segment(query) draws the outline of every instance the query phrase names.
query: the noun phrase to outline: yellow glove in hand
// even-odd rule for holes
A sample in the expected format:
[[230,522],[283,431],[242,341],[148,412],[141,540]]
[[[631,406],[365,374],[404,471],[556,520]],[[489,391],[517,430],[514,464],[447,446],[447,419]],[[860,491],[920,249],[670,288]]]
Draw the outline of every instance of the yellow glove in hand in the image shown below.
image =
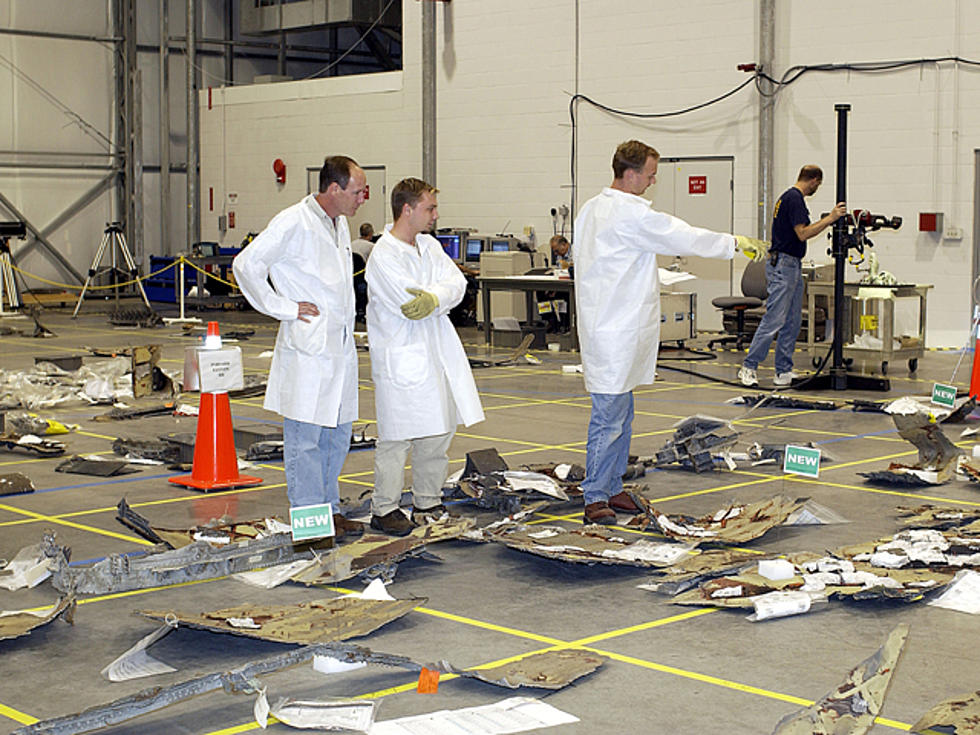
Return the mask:
[[422,319],[432,313],[438,305],[438,299],[434,294],[417,288],[406,288],[407,292],[414,295],[416,297],[401,305],[401,310],[404,316],[409,319],[414,320]]
[[758,261],[762,260],[768,255],[769,243],[764,241],[739,235],[735,236],[737,248],[736,249],[741,251],[744,255],[754,261]]

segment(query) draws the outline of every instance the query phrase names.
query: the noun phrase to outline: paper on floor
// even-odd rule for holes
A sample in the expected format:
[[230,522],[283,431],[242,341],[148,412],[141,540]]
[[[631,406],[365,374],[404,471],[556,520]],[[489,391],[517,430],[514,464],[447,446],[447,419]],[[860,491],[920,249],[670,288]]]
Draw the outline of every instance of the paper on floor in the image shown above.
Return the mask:
[[928,605],[974,614],[980,614],[980,573],[970,570],[961,570],[956,575],[945,592],[935,599],[929,602]]
[[175,627],[165,623],[156,630],[143,638],[101,671],[102,676],[114,682],[122,681],[165,673],[174,672],[178,670],[150,656],[145,649],[169,634]]
[[494,704],[455,710],[444,710],[424,715],[407,717],[374,723],[368,735],[459,735],[463,733],[478,733],[482,735],[503,735],[576,722],[580,719],[534,698],[522,697],[513,697]]

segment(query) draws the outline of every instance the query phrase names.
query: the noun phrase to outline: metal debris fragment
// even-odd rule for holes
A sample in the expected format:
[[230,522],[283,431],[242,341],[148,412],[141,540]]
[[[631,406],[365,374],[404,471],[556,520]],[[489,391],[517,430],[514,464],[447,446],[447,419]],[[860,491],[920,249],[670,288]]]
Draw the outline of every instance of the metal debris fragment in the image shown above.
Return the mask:
[[38,612],[26,611],[0,611],[0,640],[4,640],[16,638],[26,635],[35,629],[51,622],[59,617],[63,616],[65,621],[72,625],[76,603],[73,595],[66,595],[58,600],[54,606],[47,610]]
[[698,518],[678,514],[668,515],[657,510],[650,501],[638,493],[631,492],[630,496],[650,522],[669,538],[698,543],[742,543],[759,538],[776,526],[784,524],[791,515],[801,510],[809,499],[804,497],[791,500],[780,495],[764,500],[743,504],[732,504],[712,514]]
[[470,519],[452,518],[447,521],[432,523],[414,529],[406,536],[399,538],[374,534],[368,534],[324,553],[318,553],[315,564],[293,576],[291,580],[308,585],[333,583],[359,576],[368,579],[379,577],[386,581],[392,580],[400,562],[410,557],[439,559],[427,553],[424,547],[431,543],[459,538],[473,527],[475,523]]
[[173,443],[163,440],[141,440],[122,438],[117,438],[113,441],[112,448],[114,453],[119,456],[126,457],[136,457],[170,463],[180,461],[180,448]]
[[837,402],[813,399],[803,399],[775,393],[771,394],[743,395],[726,401],[737,405],[756,405],[762,402],[766,408],[787,408],[830,411],[839,409],[843,404]]
[[629,541],[612,530],[596,525],[592,525],[572,530],[560,527],[538,526],[518,526],[504,529],[490,535],[492,540],[514,549],[548,558],[577,563],[624,565],[642,567],[660,567],[674,564],[693,550],[695,544],[662,543],[644,539]]
[[913,507],[898,506],[899,516],[904,524],[921,528],[934,528],[942,530],[957,529],[959,534],[972,535],[980,535],[980,509],[939,506],[927,504]]
[[912,465],[890,464],[887,470],[859,474],[874,482],[912,486],[941,484],[949,480],[957,468],[956,459],[963,453],[945,435],[932,408],[924,405],[909,397],[903,397],[889,404],[885,409],[892,417],[901,437],[912,443],[918,450],[918,461]]
[[66,446],[63,442],[47,439],[42,439],[33,435],[22,436],[8,434],[0,436],[0,446],[12,451],[23,452],[44,457],[50,457],[59,456],[65,453]]
[[892,630],[885,643],[877,652],[854,668],[841,684],[810,707],[783,718],[776,727],[772,735],[863,735],[870,730],[882,708],[893,673],[903,650],[909,633],[909,625],[901,624]]
[[485,359],[468,356],[469,364],[471,368],[487,368],[514,364],[528,349],[534,338],[534,334],[527,334],[523,339],[513,350],[513,351],[502,358],[496,359]]
[[79,713],[42,721],[18,729],[10,735],[74,735],[89,732],[127,721],[201,694],[221,689],[228,693],[256,693],[259,683],[256,677],[308,661],[316,655],[328,656],[347,662],[375,663],[407,669],[414,672],[420,671],[422,666],[402,656],[372,652],[368,649],[343,643],[322,643],[292,650],[278,655],[247,663],[228,671],[212,673],[167,687],[150,687],[107,704],[89,708]]
[[173,610],[138,610],[140,615],[162,622],[175,622],[180,626],[220,633],[226,633],[276,642],[306,645],[331,641],[341,641],[366,635],[404,615],[426,602],[428,598],[415,598],[392,601],[345,597],[306,602],[294,605],[241,605],[197,614]]
[[441,671],[454,673],[467,678],[474,678],[489,683],[514,689],[521,687],[530,687],[556,690],[564,687],[582,677],[592,673],[604,664],[607,658],[582,649],[565,649],[534,654],[516,661],[488,668],[480,667],[472,669],[460,670],[445,662],[440,665]]
[[678,463],[685,467],[700,473],[715,468],[711,452],[732,446],[739,435],[733,431],[729,422],[721,419],[697,415],[685,419],[675,424],[675,431],[672,439],[660,450],[656,452],[655,464],[659,467]]
[[953,728],[949,732],[953,735],[974,735],[980,731],[980,690],[975,692],[947,699],[933,707],[920,718],[911,728],[912,733],[921,733],[936,727]]
[[673,596],[681,593],[711,579],[735,573],[749,563],[760,559],[759,555],[753,552],[730,549],[702,549],[700,553],[687,555],[670,566],[656,569],[651,580],[638,586],[640,588]]
[[0,496],[30,493],[36,491],[31,478],[22,473],[15,472],[0,475]]
[[126,461],[118,460],[91,459],[74,454],[72,457],[62,462],[55,467],[56,472],[77,474],[101,477],[108,477],[139,472],[139,469],[130,467]]
[[262,538],[231,542],[215,547],[206,540],[199,540],[182,548],[161,552],[139,552],[129,555],[113,554],[91,566],[70,567],[64,552],[53,552],[52,581],[56,590],[92,594],[103,594],[208,579],[311,557],[310,547],[294,547],[289,533],[279,533]]

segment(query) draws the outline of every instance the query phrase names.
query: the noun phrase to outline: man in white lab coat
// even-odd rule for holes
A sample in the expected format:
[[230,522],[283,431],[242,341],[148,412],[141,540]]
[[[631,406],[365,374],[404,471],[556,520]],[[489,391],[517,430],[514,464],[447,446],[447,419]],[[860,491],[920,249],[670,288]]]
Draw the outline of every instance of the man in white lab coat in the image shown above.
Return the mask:
[[[441,489],[448,474],[448,449],[459,423],[467,426],[483,420],[484,415],[465,351],[447,314],[464,297],[466,279],[435,238],[421,233],[432,229],[438,217],[437,188],[412,177],[396,184],[391,195],[394,223],[376,243],[366,267],[368,291],[367,325],[378,428],[371,527],[393,535],[406,535],[414,526],[439,518],[447,511],[441,500]],[[414,510],[410,521],[399,508],[404,476],[403,469],[411,449],[412,459]]]
[[619,145],[612,160],[614,176],[613,184],[584,204],[575,221],[575,296],[577,300],[578,331],[586,388],[591,396],[592,406],[587,439],[586,478],[582,485],[585,506],[584,523],[615,524],[617,510],[632,512],[638,509],[622,489],[622,476],[626,469],[630,445],[634,387],[653,382],[659,345],[660,311],[657,254],[686,255],[731,259],[736,248],[735,237],[694,227],[673,216],[653,210],[642,194],[654,183],[660,155],[654,148],[635,140]]
[[[327,157],[319,174],[319,190],[277,214],[265,229],[232,262],[237,282],[250,304],[257,310],[280,321],[263,407],[283,415],[284,459],[288,498],[292,507],[329,503],[339,505],[339,475],[349,449],[352,423],[358,415],[357,362],[353,334],[355,309],[352,275],[351,243],[347,220],[366,199],[366,173],[348,156]],[[335,515],[338,534],[350,529],[339,514]]]

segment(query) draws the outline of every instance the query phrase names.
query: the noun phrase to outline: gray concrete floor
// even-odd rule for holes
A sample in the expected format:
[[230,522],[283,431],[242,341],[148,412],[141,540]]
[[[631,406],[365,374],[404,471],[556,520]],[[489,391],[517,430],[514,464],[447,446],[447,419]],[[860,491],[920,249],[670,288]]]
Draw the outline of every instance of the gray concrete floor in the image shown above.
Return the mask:
[[[685,608],[635,586],[649,575],[629,567],[587,567],[551,561],[496,546],[451,542],[431,547],[443,563],[412,561],[402,564],[389,591],[397,597],[424,596],[428,601],[415,612],[356,642],[378,651],[472,667],[568,643],[588,646],[611,657],[603,669],[546,699],[582,721],[550,730],[557,733],[725,733],[731,735],[769,733],[781,717],[835,687],[852,667],[875,651],[895,624],[909,622],[911,634],[875,734],[906,730],[925,710],[944,698],[977,689],[978,667],[972,645],[980,625],[975,617],[921,605],[829,604],[810,614],[753,625],[739,612]],[[637,390],[632,452],[649,455],[666,441],[676,420],[697,413],[733,419],[749,441],[817,442],[837,460],[823,468],[819,482],[792,478],[773,468],[703,474],[659,470],[645,477],[646,495],[668,511],[702,515],[736,500],[749,501],[779,494],[811,497],[850,519],[850,524],[776,529],[750,547],[764,551],[822,550],[872,539],[898,530],[895,506],[926,503],[979,505],[976,485],[960,482],[909,492],[882,491],[865,484],[857,473],[915,455],[885,415],[761,408],[740,421],[746,409],[724,403],[741,389],[662,369],[657,383]],[[312,589],[289,584],[267,592],[222,579],[194,585],[80,599],[73,627],[58,621],[22,638],[0,642],[0,730],[105,703],[149,686],[164,686],[283,651],[277,644],[180,629],[150,650],[179,672],[122,683],[109,683],[98,671],[156,626],[132,611],[168,607],[199,611],[246,602],[290,603],[336,594],[336,588]],[[26,472],[38,488],[34,494],[0,498],[0,555],[8,558],[52,527],[77,563],[142,548],[133,535],[114,520],[114,507],[121,497],[160,526],[183,526],[226,514],[241,520],[288,512],[281,463],[262,464],[263,486],[207,495],[172,487],[165,478],[173,473],[153,468],[112,480],[54,473],[55,461],[0,451],[0,472]],[[470,450],[493,446],[512,465],[556,460],[583,463],[589,403],[580,375],[562,375],[561,364],[578,362],[577,354],[541,351],[542,363],[476,371],[487,420],[458,432],[450,452],[454,471]],[[378,719],[493,702],[520,693],[460,679],[444,681],[435,695],[416,694],[412,675],[379,666],[326,678],[302,665],[266,678],[272,693],[299,697],[382,696]],[[167,367],[180,369],[186,339],[176,329],[113,329],[92,303],[76,322],[68,309],[47,309],[41,318],[57,338],[0,337],[0,369],[26,369],[38,355],[81,354],[85,346],[114,347],[161,342]],[[231,733],[252,730],[252,698],[217,691],[110,730],[114,733]],[[71,453],[110,453],[113,436],[148,438],[172,431],[194,431],[195,419],[160,417],[111,424],[92,421],[106,408],[77,405],[41,413],[82,426],[65,438]],[[958,353],[927,352],[914,378],[892,364],[892,396],[928,392],[934,379],[948,383]],[[247,373],[263,373],[270,362],[258,354],[273,347],[275,324],[251,312],[201,315],[256,328],[256,336],[242,344]],[[352,502],[372,487],[372,451],[351,453],[341,482],[344,497]],[[31,591],[0,591],[0,610],[39,608],[53,603],[57,593],[47,582]],[[740,355],[730,351],[707,363],[667,362],[733,381]],[[233,402],[233,420],[279,422],[255,398]],[[361,419],[374,417],[368,356],[361,352]],[[580,525],[580,509],[565,506],[534,521]],[[476,330],[462,330],[470,353],[486,353]],[[969,354],[955,381],[963,387],[969,380]],[[799,355],[796,364],[809,367],[809,356]],[[759,375],[768,382],[773,370],[763,367]]]

